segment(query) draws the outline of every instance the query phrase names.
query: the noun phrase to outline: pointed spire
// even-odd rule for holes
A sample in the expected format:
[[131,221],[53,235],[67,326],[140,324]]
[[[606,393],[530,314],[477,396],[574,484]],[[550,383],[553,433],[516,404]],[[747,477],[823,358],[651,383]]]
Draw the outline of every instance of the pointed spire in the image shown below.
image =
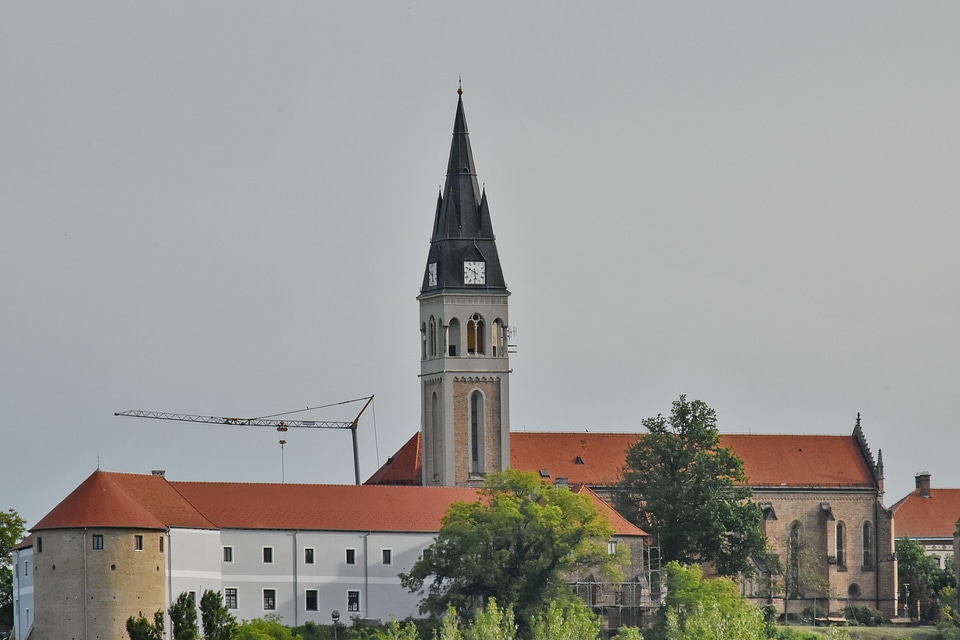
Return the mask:
[[[462,99],[462,82],[457,89],[458,99],[446,176],[436,209],[427,268],[425,272],[423,290],[432,289],[457,288],[506,290],[497,252],[485,189],[480,189]],[[485,281],[482,285],[472,284],[467,288],[463,280],[464,260],[485,262]],[[430,263],[436,263],[436,285],[428,285],[434,280],[429,275]]]

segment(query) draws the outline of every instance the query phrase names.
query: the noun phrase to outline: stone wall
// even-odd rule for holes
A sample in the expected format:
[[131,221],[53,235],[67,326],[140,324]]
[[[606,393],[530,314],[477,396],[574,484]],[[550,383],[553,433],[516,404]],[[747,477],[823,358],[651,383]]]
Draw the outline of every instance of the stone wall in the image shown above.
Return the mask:
[[[164,588],[166,580],[165,556],[160,546],[166,532],[155,530],[115,529],[65,529],[34,531],[35,538],[42,541],[42,551],[35,554],[34,592],[36,607],[33,640],[85,640],[126,638],[126,621],[129,617],[142,615],[151,620],[154,612],[166,608]],[[94,536],[102,536],[102,549],[93,548]],[[143,550],[136,550],[136,536],[142,536]]]

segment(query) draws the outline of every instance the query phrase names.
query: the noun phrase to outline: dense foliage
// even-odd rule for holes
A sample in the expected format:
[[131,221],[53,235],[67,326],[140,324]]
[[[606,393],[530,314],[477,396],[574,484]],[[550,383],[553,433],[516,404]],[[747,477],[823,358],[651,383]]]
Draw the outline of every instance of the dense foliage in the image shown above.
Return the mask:
[[461,614],[477,611],[491,598],[516,612],[518,624],[526,630],[533,617],[544,610],[551,601],[572,599],[572,592],[564,577],[564,572],[588,565],[619,580],[617,558],[608,554],[607,543],[614,534],[609,522],[599,514],[587,496],[573,493],[567,488],[543,483],[536,474],[509,470],[489,475],[479,501],[453,503],[445,516],[436,541],[408,573],[400,576],[403,586],[422,595],[421,611],[441,615],[451,606]]
[[731,450],[720,447],[715,412],[701,400],[687,401],[685,395],[673,403],[669,418],[662,415],[642,420],[647,433],[628,449],[625,466],[616,499],[618,510],[627,518],[650,533],[659,545],[662,558],[688,564],[709,562],[723,575],[734,575],[751,569],[750,555],[764,552],[765,542],[760,529],[762,515],[758,506],[750,500],[752,493],[746,482],[742,462]]
[[281,623],[278,616],[267,616],[267,618],[244,621],[235,627],[231,640],[302,640],[302,636],[295,634],[292,630]]
[[11,566],[11,553],[13,549],[23,538],[25,531],[25,521],[13,508],[5,512],[0,511],[0,630],[13,627],[13,586],[12,582],[13,574]]
[[938,622],[941,618],[941,593],[945,588],[956,587],[956,581],[951,562],[947,567],[940,568],[932,557],[927,555],[922,545],[908,537],[896,541],[896,553],[898,569],[899,590],[902,598],[909,591],[907,614],[911,617],[916,617],[919,602],[919,617],[922,622]]
[[199,634],[196,603],[189,593],[185,592],[180,594],[175,602],[168,610],[171,627],[171,640],[198,640]]
[[685,568],[675,561],[666,566],[667,594],[662,619],[649,635],[658,640],[699,640],[707,638],[719,640],[767,640],[767,629],[762,610],[745,600],[740,594],[738,586],[732,579],[723,577],[705,580],[699,566]]
[[126,629],[131,640],[164,640],[165,623],[163,609],[155,611],[153,623],[143,617],[135,617],[131,616],[126,623]]
[[222,594],[208,589],[203,594],[200,601],[200,608],[204,640],[231,640],[236,623],[235,617],[231,614],[224,604]]
[[[453,607],[448,610],[434,636],[434,640],[517,640],[522,637],[511,608],[500,608],[492,597],[485,606],[476,610],[473,618],[465,623]],[[599,640],[601,636],[601,620],[580,601],[558,602],[554,601],[534,618],[529,635],[530,640]],[[418,640],[417,630],[412,622],[402,625],[392,621],[385,630],[376,636],[376,640]],[[612,640],[643,640],[638,629],[624,626]]]

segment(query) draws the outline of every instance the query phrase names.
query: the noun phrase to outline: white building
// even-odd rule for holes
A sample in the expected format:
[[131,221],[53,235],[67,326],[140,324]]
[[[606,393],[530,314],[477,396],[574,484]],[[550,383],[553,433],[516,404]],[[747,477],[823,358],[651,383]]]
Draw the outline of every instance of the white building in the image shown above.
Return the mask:
[[[346,622],[352,617],[386,620],[418,615],[418,597],[402,587],[398,574],[408,571],[435,538],[446,510],[454,501],[476,501],[478,494],[475,488],[172,482],[159,472],[151,475],[113,473],[97,470],[32,529],[33,548],[19,549],[19,563],[29,563],[29,569],[20,569],[21,608],[18,640],[33,626],[32,640],[48,640],[126,637],[125,624],[130,615],[151,618],[156,610],[165,609],[183,592],[221,591],[232,614],[239,619],[253,619],[276,613],[290,627],[310,621],[329,625],[332,611],[339,610]],[[645,535],[592,495],[594,504],[608,516],[619,538],[631,544]],[[26,605],[27,576],[33,580],[33,608]]]
[[32,538],[28,537],[13,549],[12,554],[13,584],[12,582],[13,596],[14,627],[12,640],[25,640],[27,632],[32,627],[34,611],[33,583],[34,567]]

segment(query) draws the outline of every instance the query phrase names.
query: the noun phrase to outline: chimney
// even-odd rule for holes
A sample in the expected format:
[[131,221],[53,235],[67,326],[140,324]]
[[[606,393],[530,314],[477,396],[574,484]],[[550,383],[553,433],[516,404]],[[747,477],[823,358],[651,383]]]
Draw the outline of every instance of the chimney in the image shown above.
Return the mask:
[[165,470],[152,470],[152,475],[155,476],[165,476]]
[[931,497],[930,490],[930,480],[931,476],[930,472],[924,471],[923,472],[917,473],[915,477],[916,483],[916,488],[919,492],[920,497],[925,498]]

